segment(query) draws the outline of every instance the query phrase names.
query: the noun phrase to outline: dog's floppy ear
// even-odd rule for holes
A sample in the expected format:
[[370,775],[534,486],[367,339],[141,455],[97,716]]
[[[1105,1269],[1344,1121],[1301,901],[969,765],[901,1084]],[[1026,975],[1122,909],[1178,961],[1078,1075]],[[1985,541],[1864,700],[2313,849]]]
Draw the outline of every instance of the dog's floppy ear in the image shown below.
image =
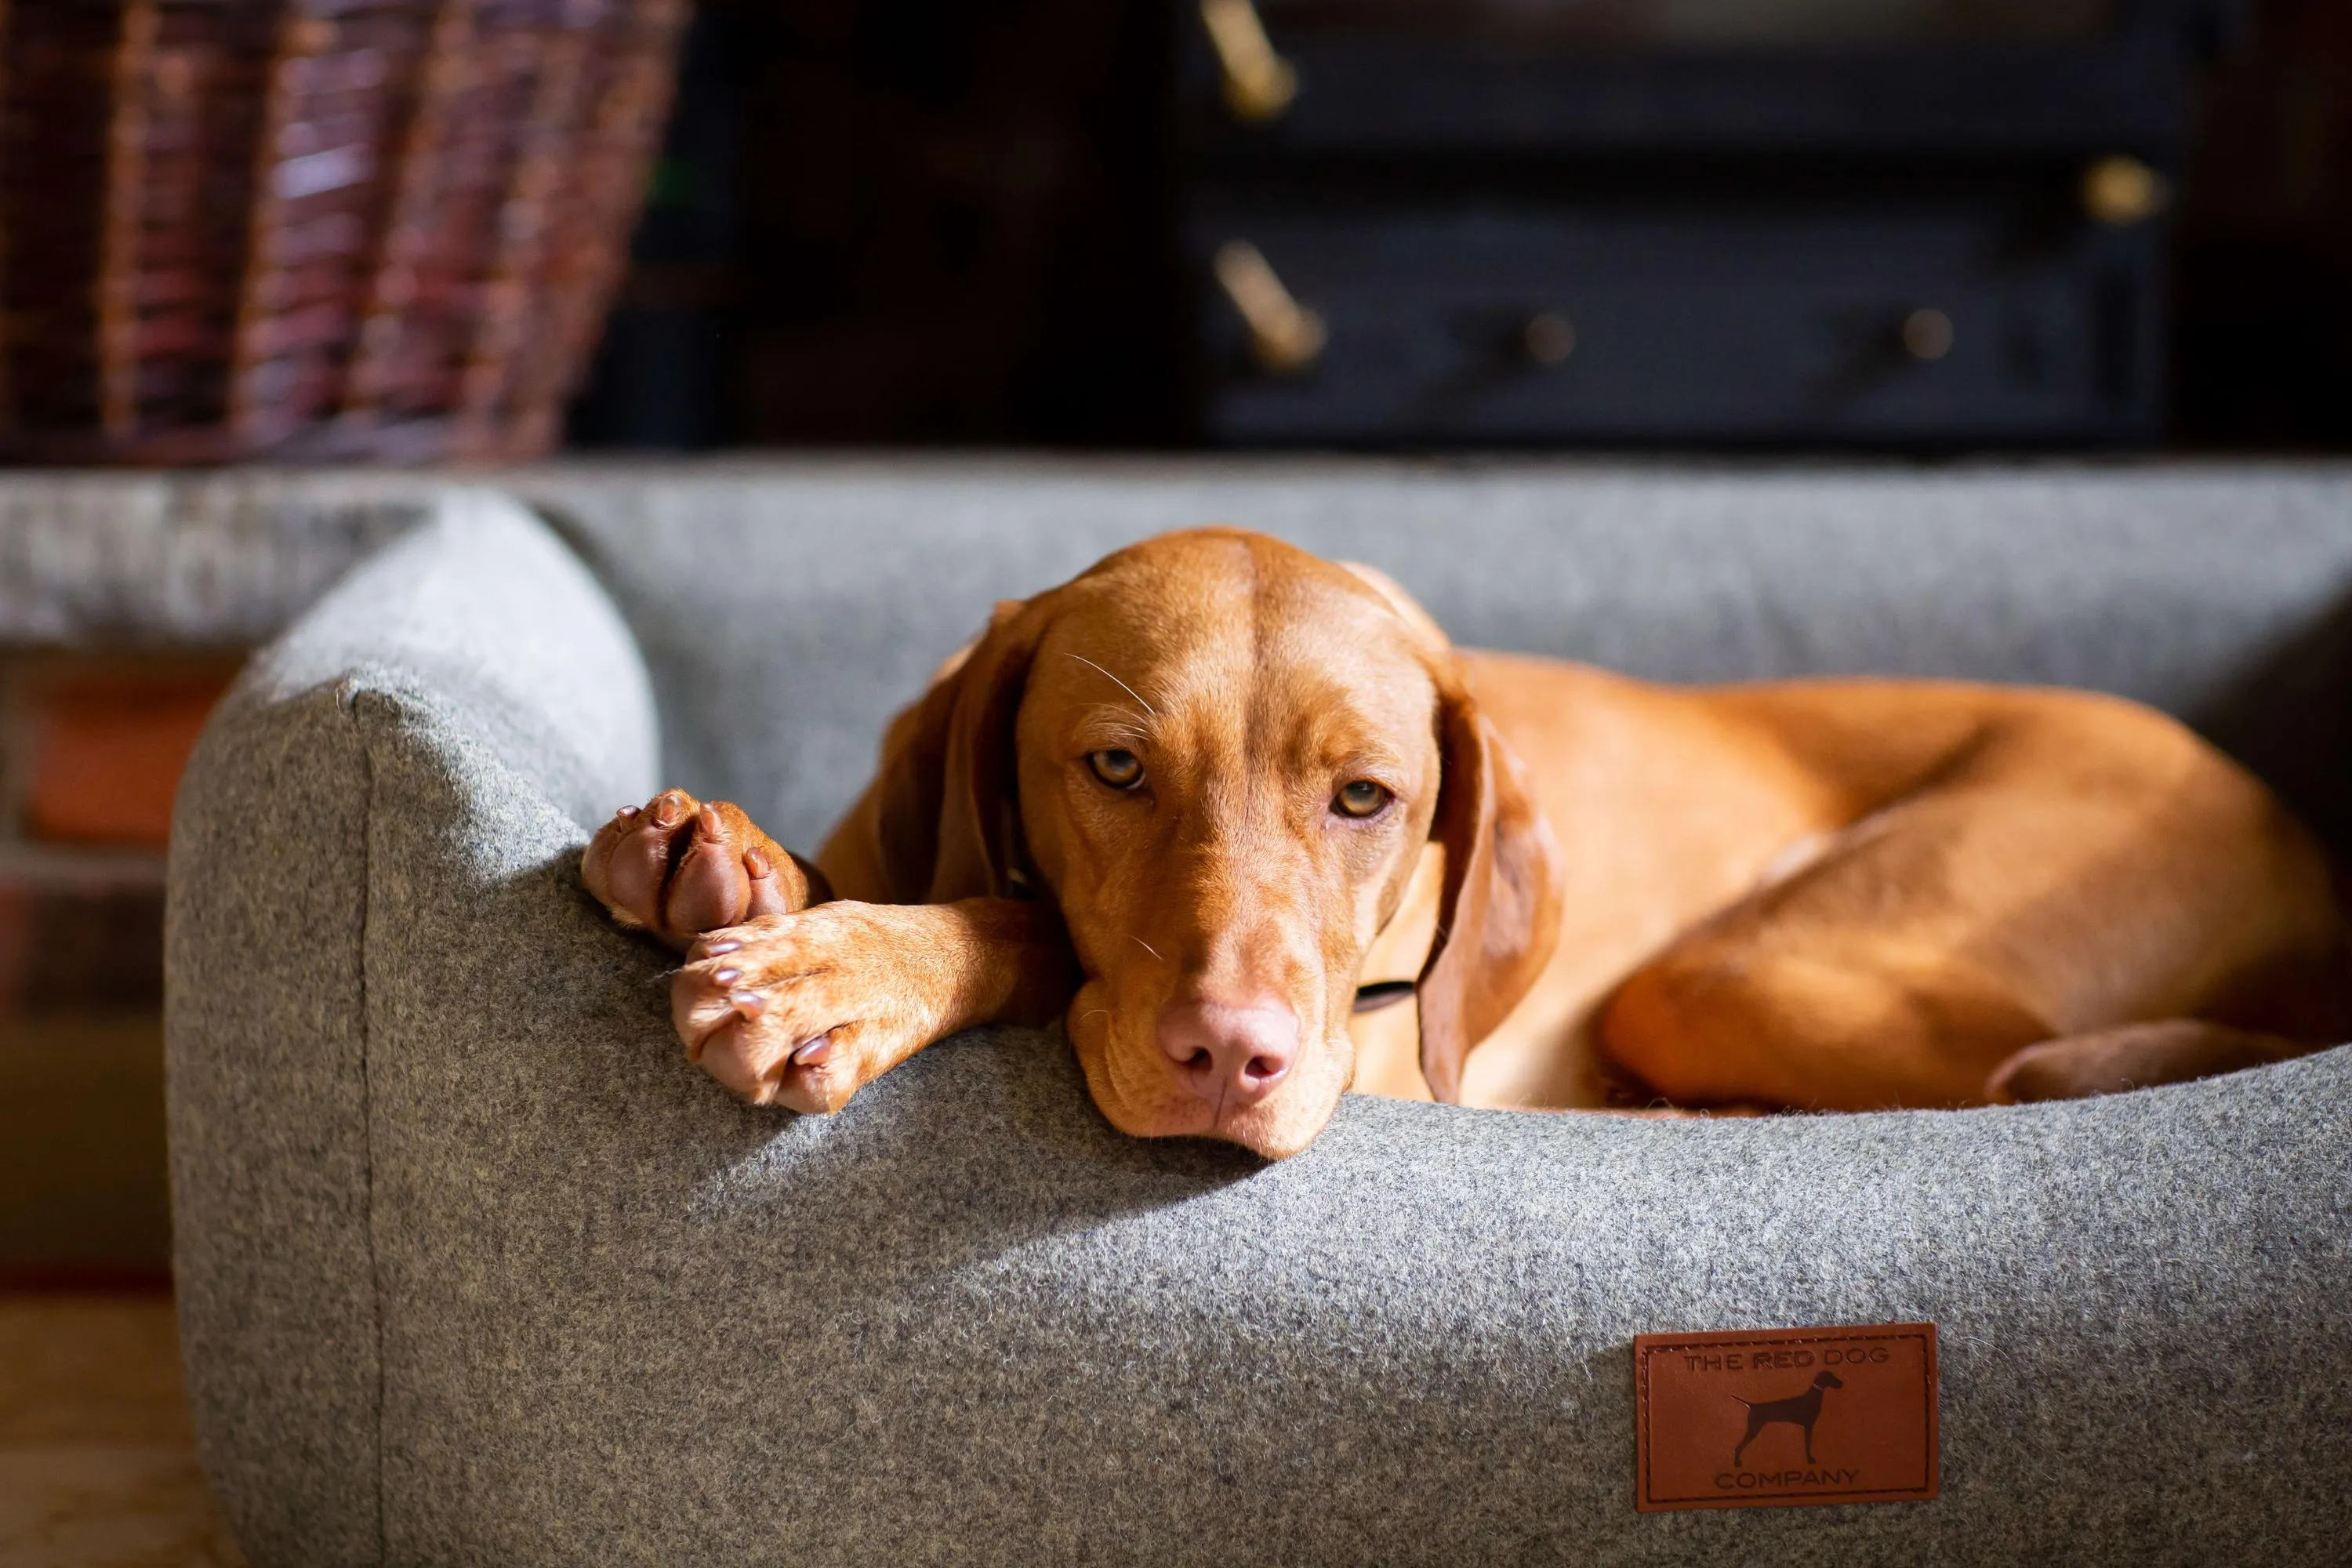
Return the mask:
[[971,897],[1013,895],[1025,885],[1018,819],[1013,730],[1023,689],[1045,621],[1043,595],[1037,600],[1000,602],[985,633],[943,668],[924,697],[893,720],[884,742],[876,823],[879,860],[894,899],[902,902],[944,902]]
[[1440,795],[1431,836],[1444,848],[1444,879],[1434,940],[1418,983],[1422,1068],[1433,1096],[1442,1102],[1458,1101],[1464,1062],[1472,1047],[1497,1026],[1533,984],[1556,947],[1560,917],[1560,864],[1555,843],[1527,787],[1518,763],[1486,720],[1449,659],[1439,674]]

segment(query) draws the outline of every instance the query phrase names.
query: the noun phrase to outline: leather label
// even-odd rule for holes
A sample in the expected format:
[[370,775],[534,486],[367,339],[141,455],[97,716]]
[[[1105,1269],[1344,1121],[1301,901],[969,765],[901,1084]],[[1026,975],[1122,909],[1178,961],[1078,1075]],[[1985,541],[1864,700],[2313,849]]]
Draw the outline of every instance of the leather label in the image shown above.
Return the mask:
[[1938,1494],[1937,1329],[1931,1323],[1636,1335],[1637,1507],[1641,1511],[1931,1500]]

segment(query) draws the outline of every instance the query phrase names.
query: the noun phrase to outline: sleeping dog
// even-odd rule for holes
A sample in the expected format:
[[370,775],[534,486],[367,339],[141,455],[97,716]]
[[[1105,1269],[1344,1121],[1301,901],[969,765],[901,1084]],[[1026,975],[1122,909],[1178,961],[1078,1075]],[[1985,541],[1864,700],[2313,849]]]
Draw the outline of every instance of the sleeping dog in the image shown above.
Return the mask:
[[1452,648],[1433,621],[1384,575],[1239,531],[1171,533],[1117,552],[1065,585],[1006,605],[888,728],[877,774],[811,863],[777,846],[736,807],[669,791],[604,826],[583,857],[584,883],[618,920],[684,952],[673,1014],[689,1057],[745,1098],[823,1113],[935,1039],[980,1023],[1062,1024],[1103,1115],[1133,1135],[1211,1135],[1279,1158],[1307,1146],[1348,1089],[1483,1106],[1706,1113],[1957,1106],[2077,1096],[2199,1077],[2311,1051],[2352,1024],[2344,926],[2325,854],[2258,781],[2161,714],[2096,694],[1943,682],[1822,679],[1696,689],[1662,687],[1568,663]]

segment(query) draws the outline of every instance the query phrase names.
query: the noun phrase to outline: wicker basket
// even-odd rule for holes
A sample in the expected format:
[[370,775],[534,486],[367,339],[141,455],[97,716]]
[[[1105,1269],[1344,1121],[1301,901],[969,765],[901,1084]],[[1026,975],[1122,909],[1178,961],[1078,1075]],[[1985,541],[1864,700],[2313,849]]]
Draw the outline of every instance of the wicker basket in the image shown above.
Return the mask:
[[0,453],[21,461],[202,464],[248,458],[512,460],[551,448],[617,281],[672,82],[672,56],[688,0],[0,0]]

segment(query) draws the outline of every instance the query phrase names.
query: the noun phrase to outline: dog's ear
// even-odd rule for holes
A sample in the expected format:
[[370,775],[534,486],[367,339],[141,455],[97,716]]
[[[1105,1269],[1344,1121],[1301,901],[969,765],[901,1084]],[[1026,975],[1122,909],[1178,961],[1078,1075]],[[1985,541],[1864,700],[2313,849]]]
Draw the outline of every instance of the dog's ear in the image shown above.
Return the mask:
[[876,823],[879,857],[893,899],[902,902],[943,902],[977,896],[1010,896],[1026,887],[1018,817],[1013,729],[1027,673],[1045,622],[1045,595],[1036,600],[1001,602],[982,636],[945,664],[922,699],[895,718],[884,740]]
[[1458,1101],[1463,1067],[1470,1049],[1497,1026],[1534,984],[1556,947],[1560,917],[1560,861],[1555,842],[1525,783],[1521,765],[1486,721],[1455,668],[1439,670],[1440,795],[1431,836],[1444,848],[1444,878],[1434,940],[1417,984],[1422,1068],[1433,1097],[1445,1103]]

